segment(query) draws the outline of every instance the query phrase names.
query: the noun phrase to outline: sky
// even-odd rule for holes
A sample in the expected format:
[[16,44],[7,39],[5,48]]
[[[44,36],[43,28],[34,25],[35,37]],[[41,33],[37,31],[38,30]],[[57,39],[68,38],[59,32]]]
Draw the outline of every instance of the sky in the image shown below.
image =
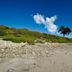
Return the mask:
[[[5,25],[10,27],[21,28],[26,28],[33,31],[37,31],[46,33],[50,34],[54,34],[54,32],[51,32],[51,27],[53,26],[54,31],[56,28],[56,27],[59,28],[63,25],[72,29],[72,0],[0,0],[0,25]],[[39,19],[40,17],[38,16],[42,16],[44,20],[44,22],[43,24]],[[56,15],[56,19],[54,19],[53,23],[52,21],[52,17],[53,19]],[[72,33],[67,37],[71,37],[72,39]],[[38,19],[41,23],[37,23],[37,21]],[[36,18],[33,17],[37,16],[36,17]]]

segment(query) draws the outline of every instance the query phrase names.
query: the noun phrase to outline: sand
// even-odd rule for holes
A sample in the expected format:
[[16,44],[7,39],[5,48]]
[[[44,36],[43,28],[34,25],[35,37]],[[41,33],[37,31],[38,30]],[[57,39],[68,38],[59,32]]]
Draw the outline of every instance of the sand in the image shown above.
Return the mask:
[[[1,44],[0,51],[0,72],[72,72],[72,44],[70,43],[65,43],[61,44],[57,43],[52,43],[42,44],[30,45],[23,43],[25,44],[21,43],[17,44],[14,45],[14,43],[5,41],[0,41],[0,46]],[[6,46],[3,45],[5,42]]]

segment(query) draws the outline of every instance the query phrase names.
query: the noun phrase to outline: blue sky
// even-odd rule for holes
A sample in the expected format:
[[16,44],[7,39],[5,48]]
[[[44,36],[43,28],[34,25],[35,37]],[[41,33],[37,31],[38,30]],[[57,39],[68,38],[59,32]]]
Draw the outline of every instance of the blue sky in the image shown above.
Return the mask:
[[[48,33],[50,32],[46,31],[48,30],[44,28],[44,25],[39,25],[34,22],[36,21],[34,21],[32,16],[36,14],[37,13],[41,14],[47,17],[51,17],[52,16],[57,15],[57,21],[56,19],[55,23],[59,28],[62,24],[63,25],[70,27],[72,30],[72,1],[70,0],[0,0],[0,24],[2,25],[6,25],[12,27],[21,28],[25,28],[35,31],[43,32]],[[72,35],[71,33],[69,37],[72,37]]]

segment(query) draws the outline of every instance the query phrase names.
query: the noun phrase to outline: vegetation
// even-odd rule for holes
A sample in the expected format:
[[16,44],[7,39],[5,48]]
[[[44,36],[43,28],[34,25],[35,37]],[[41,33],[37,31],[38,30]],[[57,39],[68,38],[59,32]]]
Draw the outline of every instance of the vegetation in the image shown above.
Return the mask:
[[64,35],[62,36],[69,35],[71,32],[70,28],[62,26],[61,27],[58,32],[60,32],[60,33]]
[[33,44],[36,42],[34,41],[40,39],[48,42],[52,42],[65,43],[72,43],[72,39],[61,37],[53,35],[51,35],[44,33],[36,32],[30,31],[26,29],[19,29],[11,28],[4,26],[1,25],[0,28],[0,38],[4,40],[9,40],[15,42],[19,42],[17,43],[22,42],[28,42],[29,44]]

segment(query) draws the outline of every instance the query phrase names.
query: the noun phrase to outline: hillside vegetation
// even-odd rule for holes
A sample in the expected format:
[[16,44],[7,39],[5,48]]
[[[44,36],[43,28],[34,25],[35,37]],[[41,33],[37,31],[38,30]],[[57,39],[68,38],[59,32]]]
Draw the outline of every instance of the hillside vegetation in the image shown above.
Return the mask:
[[19,42],[17,43],[22,42],[28,42],[30,44],[34,44],[36,39],[37,40],[40,39],[38,40],[43,40],[48,42],[52,42],[65,43],[72,43],[72,39],[61,37],[57,36],[44,33],[36,32],[31,31],[26,29],[22,29],[10,28],[6,26],[0,25],[0,38],[4,40],[10,40],[8,41]]

